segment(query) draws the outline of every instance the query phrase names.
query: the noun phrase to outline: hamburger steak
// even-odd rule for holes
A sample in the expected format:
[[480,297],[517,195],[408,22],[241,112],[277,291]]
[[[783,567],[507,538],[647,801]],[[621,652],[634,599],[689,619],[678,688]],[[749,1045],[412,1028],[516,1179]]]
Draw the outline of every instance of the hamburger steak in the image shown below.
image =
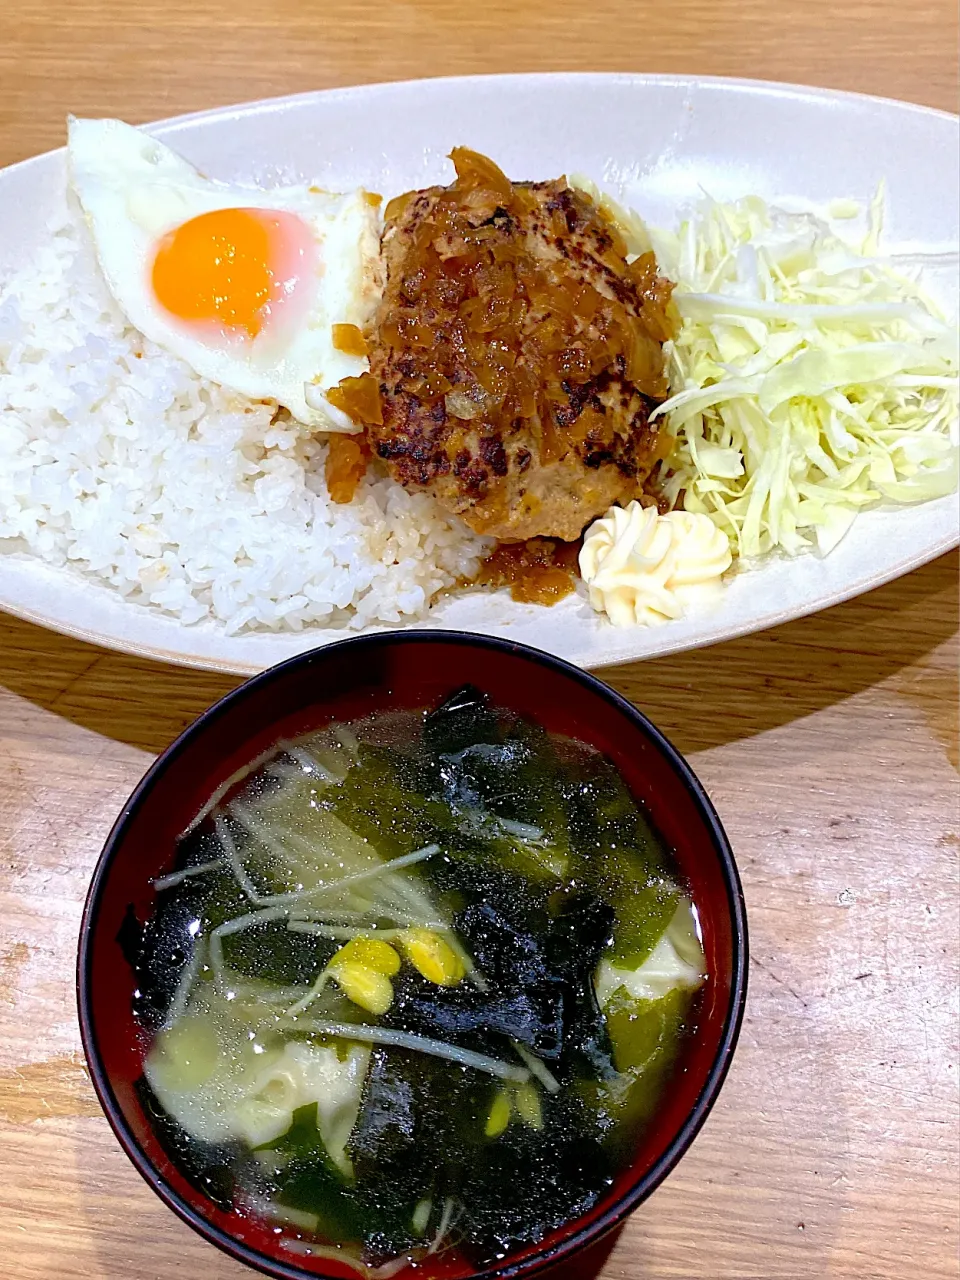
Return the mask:
[[454,150],[457,179],[451,186],[408,193],[387,206],[383,247],[387,275],[371,357],[371,372],[379,388],[381,422],[367,425],[369,444],[403,486],[427,490],[477,532],[512,542],[543,535],[574,541],[587,523],[611,506],[641,496],[645,479],[667,450],[649,413],[666,395],[662,344],[673,333],[672,284],[659,277],[652,252],[628,262],[624,239],[604,209],[563,179],[539,183],[511,183],[493,163],[471,151]]

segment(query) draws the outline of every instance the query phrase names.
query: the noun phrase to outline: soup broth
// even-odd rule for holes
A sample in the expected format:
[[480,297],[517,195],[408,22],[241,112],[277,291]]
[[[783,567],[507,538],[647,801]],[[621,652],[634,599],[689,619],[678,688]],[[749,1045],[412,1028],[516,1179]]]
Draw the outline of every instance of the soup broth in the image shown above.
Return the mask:
[[696,911],[663,842],[611,763],[597,751],[495,707],[469,686],[427,712],[389,712],[281,744],[207,804],[180,841],[175,872],[156,880],[156,909],[135,943],[136,1011],[147,1046],[141,1092],[161,1143],[184,1174],[215,1203],[272,1222],[293,1254],[334,1255],[366,1275],[388,1274],[402,1262],[456,1249],[472,1265],[496,1263],[591,1209],[626,1165],[695,1025],[697,992],[706,977]]

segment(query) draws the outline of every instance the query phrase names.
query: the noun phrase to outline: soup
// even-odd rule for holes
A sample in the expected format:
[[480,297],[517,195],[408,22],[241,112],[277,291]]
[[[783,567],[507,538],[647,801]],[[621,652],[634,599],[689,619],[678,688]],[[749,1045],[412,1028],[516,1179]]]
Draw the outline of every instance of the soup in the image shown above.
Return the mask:
[[184,1174],[214,1202],[271,1223],[293,1255],[334,1256],[363,1274],[386,1277],[412,1261],[454,1250],[472,1266],[496,1263],[583,1214],[600,1200],[629,1161],[695,1026],[697,993],[706,976],[696,911],[668,851],[612,764],[596,750],[493,706],[483,694],[466,686],[429,711],[387,712],[280,744],[213,796],[180,839],[176,871],[155,881],[156,910],[135,943],[135,1008],[146,1046],[141,1094],[161,1144]]

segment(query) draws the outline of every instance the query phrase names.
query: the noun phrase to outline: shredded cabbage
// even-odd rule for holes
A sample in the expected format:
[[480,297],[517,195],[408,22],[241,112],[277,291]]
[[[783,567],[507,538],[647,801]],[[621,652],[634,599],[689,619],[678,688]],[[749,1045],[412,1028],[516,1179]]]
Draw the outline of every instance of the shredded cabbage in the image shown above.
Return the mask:
[[[676,234],[652,233],[661,271],[679,283],[674,295],[684,324],[668,351],[672,396],[660,409],[677,441],[663,488],[669,501],[708,515],[730,537],[732,553],[751,558],[779,548],[791,555],[814,545],[824,554],[837,545],[861,508],[885,500],[908,504],[952,493],[958,480],[958,334],[912,275],[877,257],[882,215],[882,188],[870,207],[866,236],[858,247],[850,246],[814,215],[787,213],[753,196],[725,205],[706,197]],[[923,255],[911,255],[911,262],[923,267]]]

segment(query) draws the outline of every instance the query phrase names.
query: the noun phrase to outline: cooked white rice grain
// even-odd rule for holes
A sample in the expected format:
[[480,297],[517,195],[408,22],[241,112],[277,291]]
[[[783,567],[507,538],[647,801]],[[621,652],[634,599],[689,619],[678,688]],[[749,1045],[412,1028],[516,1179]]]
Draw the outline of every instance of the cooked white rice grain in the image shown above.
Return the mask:
[[332,504],[322,475],[326,445],[277,415],[274,402],[250,401],[196,375],[186,364],[149,342],[127,324],[105,288],[83,225],[70,217],[57,224],[31,262],[0,289],[0,553],[25,553],[108,584],[128,600],[155,607],[189,625],[211,618],[229,634],[247,630],[297,630],[313,625],[360,627],[423,618],[434,595],[473,572],[491,542],[476,536],[424,494],[410,494],[389,478],[367,476],[350,505]]

